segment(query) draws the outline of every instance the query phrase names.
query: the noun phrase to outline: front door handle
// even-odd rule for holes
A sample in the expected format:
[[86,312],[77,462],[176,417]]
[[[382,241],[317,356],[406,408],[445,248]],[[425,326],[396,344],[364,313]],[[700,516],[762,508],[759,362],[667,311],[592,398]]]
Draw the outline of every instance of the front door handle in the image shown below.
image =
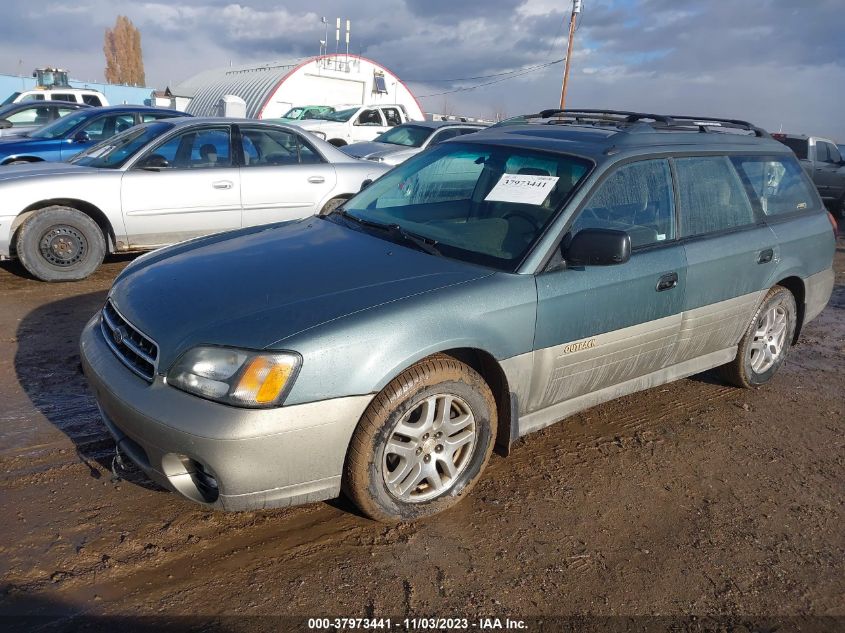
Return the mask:
[[763,250],[758,253],[758,258],[757,260],[759,264],[763,264],[771,262],[773,259],[774,254],[772,248],[768,248]]
[[308,182],[314,184],[320,184],[325,182],[325,177],[321,176],[311,176],[308,178]]
[[218,189],[226,190],[227,189],[231,189],[233,185],[232,181],[227,181],[217,181],[212,184],[213,188]]
[[664,275],[659,278],[656,288],[656,291],[659,292],[667,290],[674,288],[678,285],[678,275],[675,271]]

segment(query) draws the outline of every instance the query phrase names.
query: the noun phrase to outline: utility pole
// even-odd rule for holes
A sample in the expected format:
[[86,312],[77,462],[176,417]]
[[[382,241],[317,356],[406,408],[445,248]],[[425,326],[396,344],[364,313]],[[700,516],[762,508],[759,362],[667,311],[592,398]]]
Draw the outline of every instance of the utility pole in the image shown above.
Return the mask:
[[582,0],[573,0],[573,5],[570,20],[569,34],[568,41],[567,52],[565,60],[565,67],[562,87],[560,105],[560,109],[565,109],[566,94],[569,76],[573,45],[574,34],[576,27],[577,15],[581,12],[582,6]]

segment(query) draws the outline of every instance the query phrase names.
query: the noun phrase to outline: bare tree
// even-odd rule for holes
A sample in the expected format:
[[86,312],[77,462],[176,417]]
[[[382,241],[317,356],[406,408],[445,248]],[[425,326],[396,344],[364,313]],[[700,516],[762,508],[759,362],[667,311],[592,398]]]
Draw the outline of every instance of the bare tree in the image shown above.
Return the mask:
[[145,75],[142,57],[141,40],[140,32],[126,16],[118,16],[114,27],[105,31],[104,44],[104,52],[106,60],[105,77],[107,82],[141,86],[145,85]]

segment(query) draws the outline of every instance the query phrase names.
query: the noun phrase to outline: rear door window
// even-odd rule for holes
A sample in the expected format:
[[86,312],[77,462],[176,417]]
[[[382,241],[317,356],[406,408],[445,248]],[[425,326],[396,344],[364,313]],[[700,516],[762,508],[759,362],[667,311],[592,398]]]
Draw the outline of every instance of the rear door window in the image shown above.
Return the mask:
[[396,108],[383,108],[382,111],[385,118],[388,126],[393,126],[400,125],[402,122],[401,116],[399,112]]
[[787,157],[739,156],[732,158],[733,163],[749,185],[764,214],[769,215],[779,215],[798,212],[816,207],[816,197],[801,168],[795,158]]
[[296,134],[287,130],[275,129],[242,128],[241,133],[244,156],[245,166],[271,166],[318,163],[323,162],[322,158]]
[[612,229],[625,231],[630,235],[632,248],[649,246],[675,238],[675,212],[670,167],[666,158],[632,163],[620,167],[602,182],[582,209],[570,230],[572,236],[586,228]]
[[83,102],[86,104],[97,107],[102,105],[101,99],[97,95],[83,94],[82,97]]
[[722,231],[755,224],[756,220],[753,208],[741,179],[727,156],[675,158],[677,181],[681,206],[681,224],[683,235],[687,237]]
[[53,93],[51,97],[52,100],[71,102],[77,102],[76,96],[73,94]]

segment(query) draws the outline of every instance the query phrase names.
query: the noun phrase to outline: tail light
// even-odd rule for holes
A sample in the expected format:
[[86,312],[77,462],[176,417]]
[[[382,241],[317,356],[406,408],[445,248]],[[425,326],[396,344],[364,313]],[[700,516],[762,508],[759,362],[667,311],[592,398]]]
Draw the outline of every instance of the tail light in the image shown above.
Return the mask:
[[838,224],[833,214],[829,211],[827,212],[828,214],[829,220],[832,226],[835,238],[837,235],[838,237]]

